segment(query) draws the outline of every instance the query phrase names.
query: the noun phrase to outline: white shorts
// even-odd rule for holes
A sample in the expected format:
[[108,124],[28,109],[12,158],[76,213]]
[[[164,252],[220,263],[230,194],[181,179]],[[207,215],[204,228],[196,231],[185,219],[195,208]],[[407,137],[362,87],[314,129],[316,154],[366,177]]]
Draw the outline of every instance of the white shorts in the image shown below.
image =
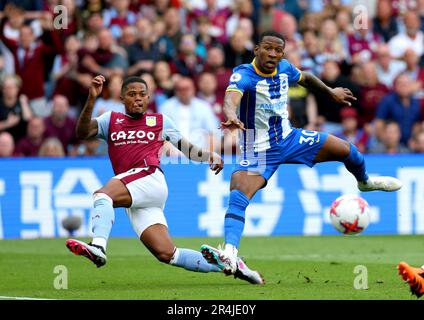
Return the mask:
[[126,208],[126,212],[130,220],[132,226],[138,237],[140,237],[144,230],[155,224],[161,224],[167,226],[166,219],[163,212],[168,194],[168,190],[165,178],[161,170],[154,167],[148,167],[144,168],[135,168],[114,177],[115,178],[121,180],[126,186],[132,198],[132,203],[130,208]]

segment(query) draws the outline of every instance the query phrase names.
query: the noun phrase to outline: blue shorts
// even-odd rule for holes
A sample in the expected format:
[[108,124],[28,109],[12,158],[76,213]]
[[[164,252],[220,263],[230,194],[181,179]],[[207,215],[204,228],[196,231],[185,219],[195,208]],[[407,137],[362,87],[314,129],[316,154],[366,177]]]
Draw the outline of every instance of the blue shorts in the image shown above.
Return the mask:
[[285,139],[284,139],[278,144],[273,144],[270,148],[263,152],[242,153],[238,161],[233,170],[233,173],[239,171],[249,171],[260,174],[267,181],[278,168],[280,164],[288,163],[297,164],[305,164],[312,168],[315,164],[315,158],[318,152],[322,147],[329,133],[292,128],[292,130]]

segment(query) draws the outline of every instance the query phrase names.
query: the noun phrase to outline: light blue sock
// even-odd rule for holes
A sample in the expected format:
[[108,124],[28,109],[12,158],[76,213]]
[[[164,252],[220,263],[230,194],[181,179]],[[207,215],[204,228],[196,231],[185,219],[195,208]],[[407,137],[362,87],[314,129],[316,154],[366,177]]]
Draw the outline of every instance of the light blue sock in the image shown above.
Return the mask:
[[229,202],[229,206],[226,213],[225,218],[224,224],[225,232],[225,244],[230,244],[238,248],[241,237],[244,229],[245,219],[245,211],[250,202],[247,196],[238,190],[232,190],[230,193]]
[[184,268],[190,271],[208,273],[206,272],[222,272],[216,265],[210,264],[206,261],[200,252],[194,250],[182,248],[176,248],[174,255],[169,264]]
[[107,241],[110,234],[115,217],[115,214],[113,206],[113,200],[107,195],[103,193],[97,193],[93,195],[94,203],[94,211],[92,217],[92,226],[93,238],[102,238]]
[[354,175],[357,181],[363,182],[368,180],[368,175],[366,172],[365,163],[363,155],[359,152],[355,145],[354,146],[351,142],[350,145],[350,152],[348,156],[343,162],[345,165],[346,169]]

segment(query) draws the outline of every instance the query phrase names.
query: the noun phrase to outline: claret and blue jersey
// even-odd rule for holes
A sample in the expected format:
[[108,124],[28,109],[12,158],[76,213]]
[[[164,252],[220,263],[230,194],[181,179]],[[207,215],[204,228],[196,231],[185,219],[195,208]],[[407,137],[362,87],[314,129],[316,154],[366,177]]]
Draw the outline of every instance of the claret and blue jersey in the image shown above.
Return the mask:
[[253,169],[259,171],[267,181],[280,163],[303,163],[313,167],[315,155],[321,147],[326,135],[318,132],[292,128],[289,120],[288,103],[288,91],[290,85],[301,80],[302,76],[301,71],[284,59],[278,64],[274,72],[270,74],[264,74],[257,67],[254,60],[249,64],[244,64],[234,68],[226,91],[237,91],[243,96],[237,111],[238,116],[244,125],[247,131],[240,131],[240,145],[242,153],[242,158],[234,171]]

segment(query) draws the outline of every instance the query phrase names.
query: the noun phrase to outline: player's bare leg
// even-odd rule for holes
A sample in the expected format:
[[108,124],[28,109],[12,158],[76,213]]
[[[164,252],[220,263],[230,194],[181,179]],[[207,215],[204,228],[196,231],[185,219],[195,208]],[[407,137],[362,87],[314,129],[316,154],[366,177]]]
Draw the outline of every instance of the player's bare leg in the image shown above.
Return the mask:
[[70,251],[77,255],[80,255],[86,257],[99,267],[103,266],[107,262],[106,252],[107,242],[114,220],[114,207],[130,207],[132,200],[128,190],[122,182],[118,179],[111,179],[106,185],[94,193],[93,197],[94,201],[94,211],[92,219],[93,241],[87,244],[79,240],[69,239],[66,241],[66,245]]
[[[181,248],[177,248],[174,244],[169,234],[168,229],[165,225],[159,224],[154,224],[143,231],[140,237],[141,241],[156,258],[161,262],[180,267],[190,271],[201,272],[221,272],[222,270],[214,264],[210,264],[199,252],[191,249]],[[242,260],[240,263],[240,270],[237,270],[236,277],[254,284],[259,283],[263,284],[264,282],[260,275],[255,271],[250,270]]]
[[320,150],[315,158],[315,162],[320,163],[318,162],[335,161],[342,161],[349,156],[350,148],[350,144],[346,141],[334,136],[329,134],[324,144]]
[[354,175],[358,182],[358,189],[362,192],[379,190],[384,191],[398,191],[402,186],[401,181],[393,177],[384,176],[374,177],[368,177],[365,167],[363,156],[354,145],[332,135],[328,135],[327,139],[315,158],[315,162],[338,161],[343,162],[348,170]]
[[238,261],[237,257],[239,242],[244,228],[245,218],[245,212],[250,200],[260,188],[262,188],[266,182],[262,176],[254,172],[241,170],[232,174],[230,186],[230,195],[229,206],[225,218],[225,245],[224,250],[206,245],[201,246],[201,251],[203,255],[209,262],[217,265],[227,274],[235,274],[238,267]]
[[155,224],[150,226],[141,233],[140,240],[156,258],[161,262],[184,268],[187,270],[198,272],[220,272],[221,270],[214,265],[209,264],[202,256],[199,252],[190,249],[178,248],[175,246],[169,234],[168,229],[164,224]]
[[160,261],[166,263],[170,262],[174,254],[176,248],[168,232],[168,228],[164,225],[160,224],[156,224],[151,226],[144,230],[140,237],[141,242],[145,245],[148,250]]
[[263,187],[266,182],[262,176],[257,173],[248,171],[238,171],[232,174],[230,185],[230,191],[234,190],[238,190],[242,192],[250,199],[254,196],[259,189]]
[[107,183],[107,184],[100,189],[94,193],[103,193],[108,195],[113,201],[113,207],[115,208],[122,207],[126,208],[130,207],[132,203],[132,199],[130,194],[128,190],[122,181],[115,178],[111,178]]

